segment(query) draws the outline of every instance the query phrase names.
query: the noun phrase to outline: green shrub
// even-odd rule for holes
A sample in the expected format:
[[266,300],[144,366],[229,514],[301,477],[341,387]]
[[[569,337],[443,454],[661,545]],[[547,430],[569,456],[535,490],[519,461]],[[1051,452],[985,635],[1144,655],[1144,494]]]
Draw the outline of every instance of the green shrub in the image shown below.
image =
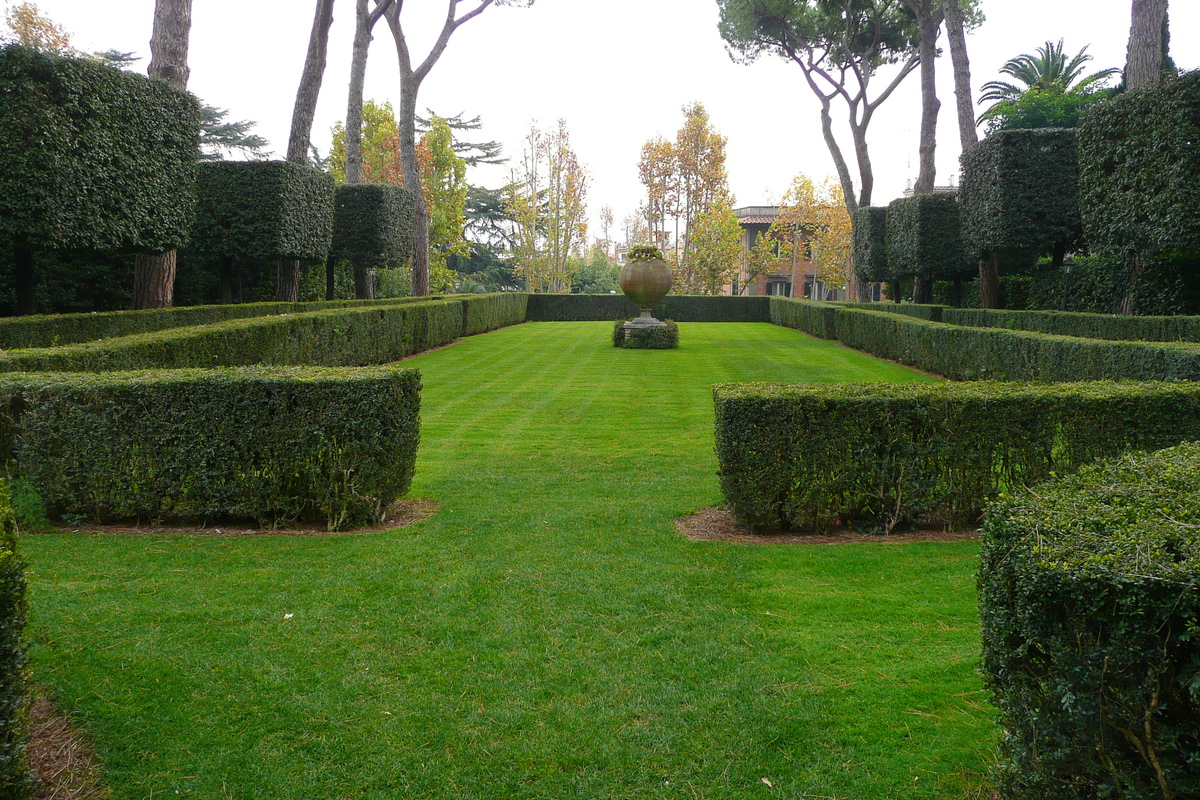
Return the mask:
[[462,296],[463,314],[462,335],[469,336],[525,322],[527,312],[527,302],[530,295],[523,293],[496,293],[488,294]]
[[963,235],[969,252],[977,256],[987,252],[1026,251],[1035,254],[1049,253],[1056,248],[1068,250],[1078,243],[1082,230],[1079,202],[1076,133],[1073,129],[1000,130],[965,150],[961,158],[963,173],[960,197]]
[[674,349],[678,347],[679,338],[678,325],[670,320],[662,320],[664,326],[641,329],[625,329],[625,320],[619,320],[614,323],[612,342],[614,347],[630,349]]
[[[658,319],[670,318],[680,322],[766,322],[770,320],[769,298],[765,296],[752,297],[668,295],[651,313]],[[638,315],[639,309],[623,295],[543,294],[529,294],[527,321],[610,321]]]
[[26,750],[29,735],[27,721],[26,655],[24,634],[28,610],[27,589],[24,573],[25,565],[17,550],[17,524],[4,482],[0,482],[0,797],[24,800],[32,796],[32,783]]
[[900,314],[930,321],[938,322],[943,321],[943,314],[946,306],[938,304],[896,303],[890,302],[839,302],[838,305],[850,308],[886,312],[884,313]]
[[1156,88],[1127,92],[1090,108],[1082,118],[1079,130],[1080,197],[1085,235],[1090,246],[1101,251],[1149,255],[1182,251],[1200,255],[1200,193],[1195,189],[1200,183],[1200,98],[1200,71],[1195,71]]
[[894,314],[831,305],[804,310],[790,308],[790,304],[803,305],[809,301],[772,298],[776,323],[799,329],[821,338],[836,339],[854,349],[956,380],[978,380],[983,379],[1057,381],[1119,380],[1200,380],[1200,345],[1188,343],[1154,343],[1123,341],[1106,341],[991,328],[971,328],[927,321]]
[[219,162],[201,163],[197,179],[197,210],[189,250],[208,259],[226,258],[264,261],[284,258],[323,262],[329,254],[333,224],[333,182],[328,175],[310,167],[282,161]]
[[953,278],[972,272],[973,266],[969,260],[962,236],[958,202],[955,193],[931,193],[900,198],[891,202],[887,208],[886,237],[886,255],[888,267],[892,277],[920,276],[926,278]]
[[17,439],[10,467],[38,491],[51,515],[77,515],[97,520],[194,520],[251,519],[268,526],[295,520],[323,520],[331,529],[379,520],[381,512],[410,486],[417,448],[420,377],[415,370],[382,367],[348,370],[285,368],[161,371],[83,375],[52,374],[7,376],[1,385],[13,414],[6,420],[8,440]]
[[729,507],[743,520],[760,527],[825,527],[839,520],[877,531],[930,516],[952,525],[974,524],[985,502],[1002,488],[1036,482],[1100,458],[1135,448],[1156,448],[1200,438],[1200,387],[1193,384],[1152,384],[1094,383],[1046,384],[977,382],[961,384],[843,384],[837,385],[721,384],[714,386],[716,448],[722,487]]
[[358,184],[336,186],[332,241],[330,257],[372,267],[387,268],[402,268],[413,254],[413,232],[416,215],[415,200],[412,193],[400,186],[385,184]]
[[186,243],[196,203],[192,193],[199,138],[199,105],[194,97],[163,82],[114,68],[93,59],[61,56],[18,45],[0,47],[0,223],[0,244],[8,240],[33,250],[167,251]]
[[356,303],[348,307],[297,314],[240,319],[55,348],[16,350],[0,353],[0,372],[24,371],[85,372],[148,369],[192,368],[262,364],[288,365],[355,366],[386,363],[450,343],[462,335],[464,308],[461,300],[427,300],[423,302],[398,302],[394,300],[372,304]]
[[887,257],[887,207],[859,207],[852,216],[852,246],[854,269],[859,279],[870,282],[891,280],[895,277],[889,269]]
[[973,327],[984,327],[1031,331],[1066,336],[1123,341],[1180,342],[1200,342],[1200,316],[1162,316],[1144,317],[1047,311],[1006,311],[975,309],[945,309],[942,320],[949,324]]
[[1179,798],[1200,796],[1200,477],[1200,444],[1192,443],[1155,453],[1131,455],[1085,468],[1076,475],[999,499],[987,511],[979,578],[985,684],[991,689],[1004,732],[998,776],[1003,795],[1009,798]]

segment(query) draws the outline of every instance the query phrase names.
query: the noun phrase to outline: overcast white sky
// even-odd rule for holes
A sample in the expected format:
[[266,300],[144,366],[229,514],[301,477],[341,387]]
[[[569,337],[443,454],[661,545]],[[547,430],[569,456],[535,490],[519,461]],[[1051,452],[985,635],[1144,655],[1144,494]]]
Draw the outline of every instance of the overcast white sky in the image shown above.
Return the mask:
[[[818,179],[835,174],[820,132],[817,105],[795,65],[771,57],[748,67],[732,63],[717,32],[716,0],[538,0],[531,9],[491,8],[459,30],[420,91],[418,109],[483,116],[482,137],[501,141],[514,161],[532,119],[547,127],[560,117],[567,121],[575,150],[590,172],[589,205],[595,222],[600,206],[611,205],[618,222],[636,209],[642,193],[635,169],[642,143],[656,136],[671,138],[682,122],[681,105],[696,100],[706,105],[715,128],[728,137],[728,170],[738,206],[776,202],[798,171]],[[193,0],[189,89],[210,104],[230,109],[232,119],[252,119],[282,158],[315,6],[314,0]],[[1123,66],[1131,0],[982,0],[987,22],[967,39],[976,93],[1008,58],[1064,37],[1069,54],[1088,45],[1093,69]],[[37,0],[42,11],[70,31],[81,49],[135,51],[147,64],[154,0]],[[876,175],[874,204],[882,204],[899,195],[916,172],[919,117],[918,75],[914,73],[873,119],[869,136]],[[334,121],[344,119],[355,0],[337,0],[327,68],[312,139],[327,154]],[[943,185],[956,170],[959,149],[948,53],[939,63],[939,92],[938,183]],[[1173,57],[1184,68],[1200,68],[1200,0],[1174,0],[1170,5]],[[371,49],[365,96],[398,104],[396,57],[390,34],[381,22]],[[404,15],[414,53],[423,57],[445,14],[446,0],[407,0]],[[501,185],[507,167],[479,168],[467,177],[475,184]],[[835,105],[835,121],[845,117]]]

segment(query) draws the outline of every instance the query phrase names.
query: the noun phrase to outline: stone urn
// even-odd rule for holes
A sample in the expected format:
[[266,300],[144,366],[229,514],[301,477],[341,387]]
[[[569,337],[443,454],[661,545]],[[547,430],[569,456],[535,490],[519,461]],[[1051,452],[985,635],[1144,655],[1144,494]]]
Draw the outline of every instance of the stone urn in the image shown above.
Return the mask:
[[625,329],[662,327],[666,324],[652,317],[651,310],[668,294],[673,282],[673,276],[670,268],[657,248],[645,246],[636,246],[629,251],[628,260],[620,274],[620,285],[623,292],[640,310],[640,316],[626,323]]

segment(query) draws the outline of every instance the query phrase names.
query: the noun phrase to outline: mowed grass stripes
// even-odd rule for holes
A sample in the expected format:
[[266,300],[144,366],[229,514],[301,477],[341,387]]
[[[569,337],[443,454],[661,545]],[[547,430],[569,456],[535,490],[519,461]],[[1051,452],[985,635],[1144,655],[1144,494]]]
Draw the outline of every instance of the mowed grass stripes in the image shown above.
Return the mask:
[[915,381],[926,376],[767,324],[681,324],[681,347],[670,351],[620,351],[609,346],[610,323],[524,323],[412,359],[424,376],[422,442],[412,494],[441,504],[436,517],[403,530],[355,536],[233,538],[47,535],[25,539],[31,569],[35,674],[92,737],[114,797],[283,798],[754,798],[769,797],[938,798],[979,794],[995,737],[974,670],[979,646],[973,575],[979,549],[972,543],[759,548],[687,541],[674,531],[674,518],[720,502],[713,449],[711,383],[725,381]]

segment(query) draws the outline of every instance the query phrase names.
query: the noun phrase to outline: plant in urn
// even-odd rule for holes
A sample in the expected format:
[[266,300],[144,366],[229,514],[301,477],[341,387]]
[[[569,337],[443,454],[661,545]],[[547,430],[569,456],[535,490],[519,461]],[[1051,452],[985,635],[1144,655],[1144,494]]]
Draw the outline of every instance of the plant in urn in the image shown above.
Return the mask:
[[620,274],[620,285],[623,292],[640,310],[640,316],[624,324],[625,330],[632,330],[665,327],[665,323],[653,317],[650,311],[668,294],[673,282],[672,272],[658,248],[646,245],[636,245],[628,251],[626,264]]

